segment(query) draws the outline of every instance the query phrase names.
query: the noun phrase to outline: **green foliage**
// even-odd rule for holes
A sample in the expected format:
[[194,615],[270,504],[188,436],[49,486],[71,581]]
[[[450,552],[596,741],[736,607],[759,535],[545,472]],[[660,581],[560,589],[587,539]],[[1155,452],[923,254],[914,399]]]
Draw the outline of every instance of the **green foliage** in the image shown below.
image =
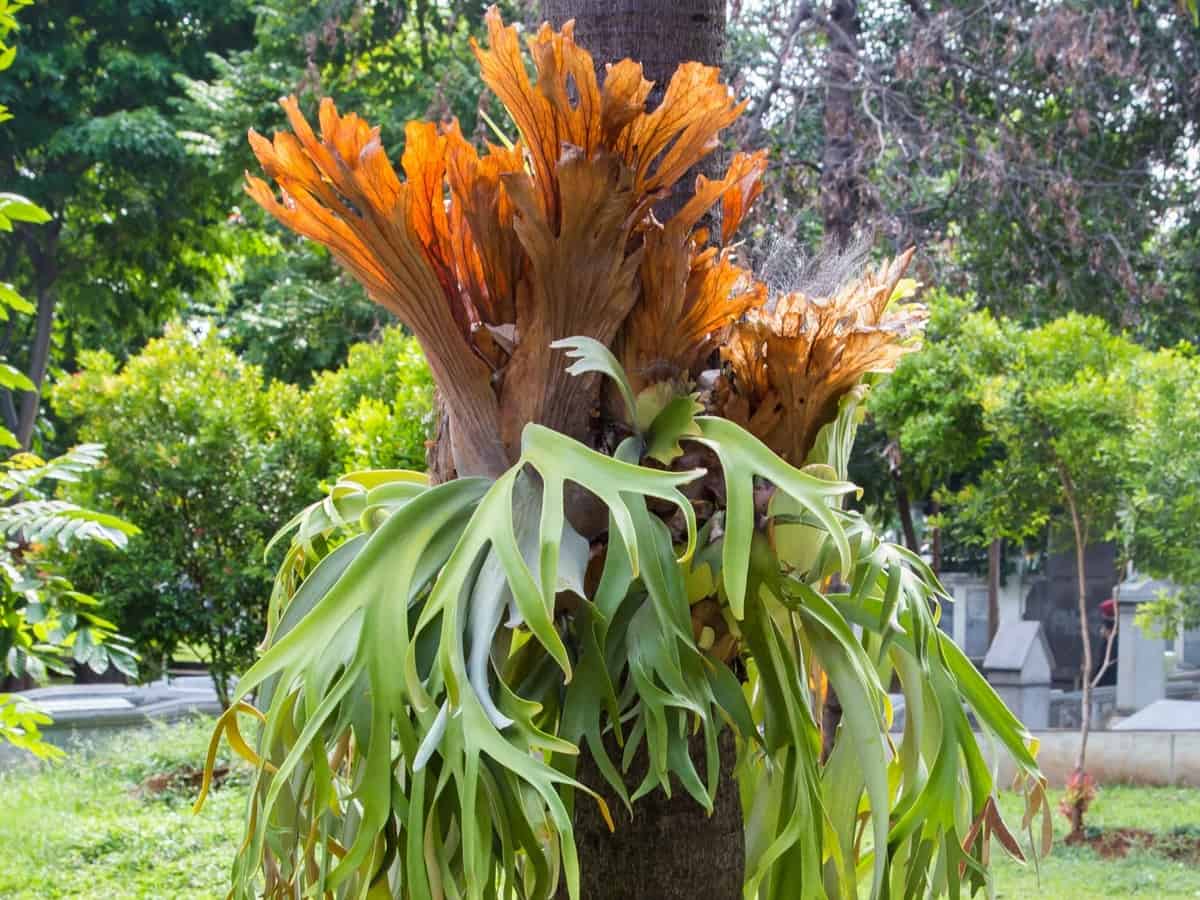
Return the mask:
[[985,428],[979,394],[982,381],[1003,372],[1012,360],[1016,330],[1009,321],[992,317],[988,312],[974,312],[969,301],[936,291],[926,296],[930,312],[922,352],[905,356],[881,387],[870,394],[869,409],[879,426],[900,445],[911,488],[919,497],[944,489],[980,470],[988,459],[992,438]]
[[333,460],[320,474],[326,479],[359,469],[401,467],[422,470],[425,464],[425,443],[434,427],[433,380],[418,343],[397,326],[383,329],[375,341],[353,345],[342,368],[319,374],[303,396],[304,418],[325,428],[331,442],[329,450]]
[[[69,502],[50,498],[42,482],[72,483],[101,463],[104,455],[99,445],[82,445],[48,462],[24,452],[5,460],[0,478],[0,676],[28,677],[37,682],[44,681],[50,672],[72,676],[72,664],[85,665],[98,674],[112,666],[131,678],[137,675],[136,655],[111,622],[97,614],[98,600],[80,591],[61,572],[60,558],[92,545],[120,548],[138,529],[114,516],[98,513]],[[38,727],[51,721],[28,702],[3,693],[0,697],[0,737],[40,756],[54,756],[53,749],[41,741]],[[52,543],[58,552],[48,552],[47,542]]]
[[314,498],[322,480],[364,465],[421,465],[432,409],[430,379],[415,342],[396,329],[387,330],[378,344],[353,348],[346,368],[319,376],[309,391],[265,380],[260,369],[242,359],[211,330],[202,335],[176,324],[121,368],[105,350],[81,354],[82,371],[55,387],[51,398],[58,415],[76,424],[80,434],[111,446],[109,465],[71,490],[75,500],[115,509],[143,529],[120,558],[95,549],[68,563],[72,576],[105,598],[107,609],[134,640],[152,669],[185,646],[206,660],[221,680],[250,663],[263,630],[272,569],[263,556],[269,537],[295,508]]
[[[670,471],[642,464],[652,444],[635,434],[610,457],[540,425],[525,426],[520,461],[496,480],[460,479],[429,488],[412,472],[378,471],[350,474],[285,526],[293,539],[275,583],[265,652],[242,678],[216,732],[256,765],[246,837],[234,867],[234,896],[288,896],[297,891],[424,897],[552,896],[562,877],[569,895],[578,896],[578,869],[570,813],[573,802],[601,802],[573,779],[578,746],[585,742],[606,779],[625,803],[677,784],[710,811],[717,786],[717,734],[731,726],[739,739],[738,779],[747,813],[747,897],[916,896],[979,888],[987,879],[983,861],[992,832],[1013,845],[994,804],[994,786],[966,712],[1014,758],[1029,788],[1030,814],[1048,811],[1026,732],[935,623],[943,590],[918,557],[878,540],[861,517],[841,512],[838,500],[855,486],[828,478],[828,463],[796,470],[730,420],[702,417],[670,431],[672,441],[704,445],[720,460],[727,507],[720,532],[710,524],[699,532],[689,497],[705,470]],[[566,482],[585,488],[609,511],[609,537],[599,571],[587,574],[593,550],[565,519]],[[692,604],[708,596],[742,645],[735,658],[722,657],[694,637]],[[791,499],[786,521],[802,530],[783,545],[755,513],[755,487],[768,481]],[[836,689],[846,712],[828,761],[820,762],[822,677]],[[892,676],[898,677],[908,704],[905,740],[891,753],[885,736]],[[644,743],[650,763],[645,779],[630,792],[625,783],[633,757]],[[615,366],[573,338],[579,372]],[[264,728],[253,750],[238,731],[242,713],[262,719]],[[701,778],[687,747],[691,733],[704,736],[707,778]],[[840,435],[853,436],[856,402],[844,404]],[[604,733],[612,728],[624,751],[610,758]]]
[[51,717],[20,695],[0,693],[0,744],[7,743],[21,750],[26,751],[39,758],[48,759],[60,758],[63,754],[61,750],[44,741],[39,727],[51,724]]
[[1130,440],[1129,499],[1122,518],[1122,533],[1128,553],[1142,572],[1174,581],[1180,590],[1161,598],[1146,610],[1153,623],[1171,636],[1180,628],[1200,627],[1200,544],[1196,539],[1196,523],[1200,518],[1200,385],[1200,358],[1187,346],[1142,357],[1134,373],[1142,411]]
[[[1082,520],[1084,543],[1112,536],[1126,481],[1129,441],[1136,418],[1136,390],[1129,377],[1129,365],[1142,350],[1125,338],[1114,334],[1101,319],[1073,314],[1025,333],[1005,372],[987,379],[982,386],[981,403],[984,426],[1004,451],[973,490],[960,497],[960,515],[983,532],[1017,538],[1038,532],[1053,514],[1065,514],[1068,502],[1075,502]],[[1070,520],[1059,520],[1061,527],[1070,527]]]
[[225,225],[229,195],[213,189],[210,160],[193,150],[181,135],[175,106],[184,95],[178,77],[207,78],[213,71],[210,55],[246,46],[253,19],[249,2],[154,0],[131,7],[126,3],[88,1],[33,5],[22,13],[21,51],[0,88],[0,99],[15,117],[0,130],[0,180],[30,196],[55,219],[49,227],[21,232],[30,249],[26,259],[5,258],[0,277],[31,295],[40,292],[57,299],[68,340],[87,346],[103,345],[118,353],[154,333],[186,296],[223,278],[230,247]]
[[[181,722],[120,732],[92,742],[74,744],[65,758],[53,766],[15,765],[0,770],[0,842],[7,848],[0,858],[0,895],[15,900],[64,900],[68,898],[207,900],[226,895],[227,867],[236,847],[238,823],[246,803],[247,768],[234,759],[220,758],[216,764],[229,772],[210,800],[210,816],[196,817],[189,811],[195,778],[202,764],[212,718],[198,717]],[[160,793],[150,786],[165,778],[177,784]]]

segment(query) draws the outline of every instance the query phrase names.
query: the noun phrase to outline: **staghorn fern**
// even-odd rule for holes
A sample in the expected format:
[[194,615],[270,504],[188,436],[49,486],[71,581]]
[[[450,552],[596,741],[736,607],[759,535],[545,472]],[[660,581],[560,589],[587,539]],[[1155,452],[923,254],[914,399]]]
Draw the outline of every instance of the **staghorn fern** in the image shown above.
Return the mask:
[[[605,801],[574,778],[582,748],[624,805],[677,783],[707,811],[719,789],[717,736],[728,727],[737,738],[737,782],[747,817],[747,898],[916,897],[976,890],[986,882],[990,838],[1022,854],[995,808],[994,787],[969,716],[1014,759],[1033,814],[1048,813],[1031,737],[936,625],[945,592],[922,560],[882,540],[841,501],[856,490],[844,471],[869,382],[914,348],[924,315],[903,275],[911,253],[850,279],[814,280],[776,297],[741,264],[733,237],[766,168],[765,154],[737,154],[722,179],[698,178],[692,198],[665,223],[650,212],[741,111],[713,69],[687,62],[674,75],[657,110],[644,107],[651,85],[629,59],[610,66],[601,89],[591,57],[574,43],[572,24],[529,37],[537,83],[530,81],[516,32],[489,12],[489,49],[476,48],[485,81],[511,112],[521,140],[480,155],[452,124],[409,123],[400,179],[373,128],[323,101],[317,133],[289,98],[290,132],[250,139],[271,185],[251,176],[247,191],[288,227],[321,243],[421,340],[446,408],[451,464],[439,464],[438,485],[410,472],[353,472],[282,530],[291,540],[271,597],[266,641],[213,735],[209,768],[223,736],[257,768],[232,881],[234,897],[541,898],[580,894],[573,807]],[[905,733],[897,744],[888,734],[893,677],[907,699]],[[842,701],[842,726],[825,736],[818,723],[833,690]],[[650,763],[641,783],[626,782],[640,748]],[[720,234],[700,226],[704,213],[720,204]],[[694,735],[706,761],[703,779],[688,747]],[[253,743],[241,733],[245,718],[258,728]]]
[[[728,502],[722,538],[700,533],[682,489],[705,473],[646,468],[638,462],[652,435],[631,438],[610,458],[543,427],[527,425],[520,461],[497,480],[461,479],[430,488],[409,472],[351,474],[288,526],[296,531],[281,575],[270,645],[243,679],[213,741],[224,731],[257,766],[247,837],[235,869],[235,895],[285,896],[300,888],[351,896],[464,896],[551,896],[561,868],[570,886],[578,877],[570,820],[576,747],[585,742],[619,796],[630,802],[677,779],[699,804],[711,809],[716,783],[701,779],[687,752],[687,736],[700,727],[714,774],[717,732],[732,723],[742,748],[739,775],[750,825],[747,897],[857,896],[859,882],[871,885],[872,896],[922,896],[982,882],[984,845],[995,828],[1015,847],[995,811],[992,783],[966,712],[1006,749],[1029,780],[1032,814],[1044,801],[1027,733],[935,623],[937,603],[946,596],[929,569],[907,550],[879,541],[862,519],[835,505],[854,486],[793,469],[744,429],[723,419],[698,417],[699,433],[676,436],[714,449],[721,462]],[[749,678],[742,684],[730,662],[696,645],[685,576],[707,567],[739,639]],[[595,587],[587,589],[588,547],[564,519],[563,488],[569,480],[595,493],[610,510],[610,538]],[[768,480],[800,509],[775,529],[801,530],[805,538],[774,541],[754,523],[754,480]],[[846,716],[833,752],[822,766],[814,679],[819,671],[839,693]],[[904,739],[891,748],[886,684],[897,674],[909,705]],[[652,762],[645,782],[629,795],[621,774],[642,741]],[[685,520],[681,545],[646,501],[673,503]],[[263,719],[257,751],[246,746],[236,724],[239,712]],[[602,735],[611,726],[623,730],[624,759],[610,759]],[[568,621],[559,608],[563,590],[585,595]],[[813,561],[801,571],[779,559],[783,548]],[[827,590],[835,572],[849,587]]]

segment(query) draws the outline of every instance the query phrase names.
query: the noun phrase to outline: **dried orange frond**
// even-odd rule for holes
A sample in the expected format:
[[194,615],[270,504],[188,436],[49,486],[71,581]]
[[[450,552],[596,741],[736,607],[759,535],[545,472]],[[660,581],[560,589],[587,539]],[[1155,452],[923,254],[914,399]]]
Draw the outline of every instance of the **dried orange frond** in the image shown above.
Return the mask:
[[696,163],[718,146],[717,134],[735,120],[745,107],[735,103],[728,87],[720,82],[718,69],[695,63],[683,63],[672,77],[659,108],[647,114],[644,107],[653,84],[642,77],[642,66],[627,59],[608,67],[603,88],[598,85],[592,56],[575,43],[573,21],[556,32],[546,23],[528,43],[538,78],[532,83],[525,69],[515,26],[505,26],[494,6],[487,14],[489,46],[486,50],[473,43],[485,84],[494,91],[511,114],[528,149],[547,220],[556,224],[562,190],[556,181],[556,168],[566,146],[577,147],[587,159],[604,149],[615,153],[633,172],[634,197],[639,208],[665,193]]
[[927,313],[921,305],[890,305],[914,251],[909,251],[843,286],[831,297],[811,297],[799,292],[780,297],[768,308],[750,311],[744,322],[738,323],[721,353],[733,376],[716,392],[722,414],[744,425],[783,457],[796,464],[803,463],[821,427],[836,417],[839,399],[867,373],[891,371],[903,354],[918,348],[914,338],[922,328]]
[[[356,115],[339,116],[332,101],[325,98],[320,107],[321,139],[317,137],[299,110],[294,96],[282,101],[294,133],[277,133],[271,142],[251,130],[250,143],[266,174],[275,179],[282,191],[282,202],[263,180],[247,175],[247,190],[254,199],[288,227],[329,247],[337,259],[362,282],[376,301],[388,308],[427,339],[454,318],[426,249],[438,240],[428,185],[401,182],[386,155],[378,133]],[[440,148],[426,146],[426,153],[440,154]],[[420,165],[441,166],[440,158]]]
[[410,123],[403,162],[408,181],[401,181],[387,157],[378,132],[353,113],[340,117],[331,99],[322,100],[319,116],[321,135],[317,137],[292,96],[283,101],[293,133],[277,133],[271,142],[251,130],[250,143],[266,174],[278,183],[282,199],[262,180],[247,174],[247,193],[290,229],[328,246],[336,259],[362,283],[373,299],[392,312],[414,331],[428,357],[436,380],[451,406],[462,415],[497,423],[490,435],[456,445],[456,455],[463,470],[492,471],[504,463],[498,442],[498,410],[487,366],[471,349],[470,336],[473,309],[460,286],[459,272],[465,267],[458,260],[447,217],[444,192],[447,140],[430,124]]
[[[706,236],[692,232],[703,213],[720,202],[728,221],[722,233],[723,246],[757,192],[765,156],[739,155],[722,181],[697,180],[697,194],[665,227],[655,223],[649,209],[694,165],[717,146],[717,134],[742,112],[715,68],[687,62],[676,71],[657,110],[645,111],[652,85],[630,59],[609,66],[601,87],[590,55],[576,45],[571,22],[557,32],[545,24],[527,44],[537,79],[529,79],[516,29],[505,26],[495,8],[488,12],[489,48],[474,47],[484,80],[503,102],[520,130],[520,144],[479,154],[457,129],[416,121],[406,126],[402,179],[385,154],[378,131],[354,114],[340,116],[330,100],[321,102],[319,134],[303,117],[294,98],[284,101],[292,131],[268,140],[252,132],[250,140],[267,176],[277,182],[280,196],[264,181],[247,175],[247,189],[254,199],[292,229],[325,245],[375,299],[406,323],[421,341],[453,422],[486,437],[470,449],[451,433],[459,473],[493,472],[515,455],[523,425],[535,421],[577,436],[590,426],[589,381],[567,375],[553,341],[582,334],[610,345],[642,292],[657,334],[672,334],[668,355],[686,370],[743,311],[762,301],[763,289],[733,262],[732,249],[705,250]],[[638,272],[643,256],[655,255],[662,272]]]
[[684,377],[721,341],[734,321],[766,300],[767,288],[734,262],[732,249],[703,248],[708,233],[695,227],[702,216],[719,202],[726,209],[728,197],[737,195],[729,207],[734,213],[731,221],[722,225],[723,234],[732,235],[747,199],[754,197],[756,184],[766,166],[766,151],[753,154],[737,153],[724,179],[712,180],[698,176],[694,195],[664,226],[653,223],[644,230],[644,255],[640,271],[642,293],[627,322],[621,357],[636,389],[654,381]]
[[626,252],[634,221],[629,217],[633,194],[632,175],[619,159],[602,152],[588,159],[579,149],[570,149],[557,165],[562,194],[559,228],[553,228],[537,198],[534,179],[522,173],[502,176],[518,214],[513,224],[529,259],[531,278],[522,281],[517,298],[517,320],[521,325],[520,344],[505,373],[505,384],[513,386],[504,439],[515,446],[524,423],[588,416],[587,404],[580,405],[579,392],[583,379],[557,376],[566,370],[554,361],[550,343],[580,333],[610,343],[635,300],[635,280],[641,252]]
[[729,244],[751,206],[763,190],[762,178],[766,169],[766,150],[753,154],[739,154],[735,157],[725,180],[732,182],[728,190],[722,194],[722,245]]
[[516,285],[522,274],[524,255],[512,224],[515,208],[502,183],[503,176],[524,171],[523,152],[519,144],[509,149],[489,145],[487,154],[481,157],[454,123],[446,132],[448,144],[447,173],[451,196],[450,225],[461,282],[479,315],[487,324],[498,325],[515,322]]

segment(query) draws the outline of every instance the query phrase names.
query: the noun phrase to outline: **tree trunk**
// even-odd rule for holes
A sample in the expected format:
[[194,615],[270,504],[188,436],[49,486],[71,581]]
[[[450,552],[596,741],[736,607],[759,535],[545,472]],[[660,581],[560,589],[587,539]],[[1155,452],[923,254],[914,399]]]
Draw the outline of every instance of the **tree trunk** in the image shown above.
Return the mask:
[[54,286],[57,276],[56,255],[60,223],[56,221],[48,226],[48,235],[45,248],[38,246],[34,237],[28,240],[35,271],[37,289],[37,309],[34,335],[30,350],[27,374],[35,389],[21,394],[17,426],[15,436],[22,449],[29,450],[40,404],[41,388],[47,371],[56,305]]
[[[660,789],[634,802],[631,815],[601,775],[591,755],[582,753],[577,774],[580,781],[602,794],[615,820],[616,831],[610,832],[599,811],[599,805],[588,795],[576,794],[574,824],[581,869],[580,896],[586,900],[736,900],[741,897],[744,878],[744,833],[738,789],[733,777],[736,749],[732,731],[725,727],[718,740],[721,776],[711,818],[673,777],[670,799]],[[648,768],[648,756],[644,742],[632,761],[627,783],[631,791],[643,780]],[[705,778],[703,735],[694,735],[688,746],[701,778]],[[620,759],[621,750],[610,737],[609,752],[614,759]],[[567,900],[566,886],[561,884],[556,900]]]
[[[940,576],[942,569],[942,531],[940,526],[934,525],[930,527],[931,547],[931,567],[934,573]],[[940,504],[934,499],[931,503],[931,515],[937,517],[940,513]]]
[[[631,821],[604,782],[586,749],[581,752],[578,777],[585,783],[601,789],[617,821],[617,831],[611,834],[591,799],[581,794],[576,800],[574,823],[581,870],[581,896],[587,900],[736,900],[741,897],[744,874],[743,824],[738,790],[732,776],[735,753],[733,737],[727,730],[721,737],[721,775],[714,813],[710,817],[678,784],[670,799],[659,789],[635,802]],[[627,57],[642,63],[644,76],[656,83],[648,104],[656,104],[676,67],[684,60],[719,66],[723,56],[725,32],[725,0],[543,0],[542,13],[556,27],[574,18],[578,43],[590,51],[602,79],[605,65]],[[646,772],[644,747],[634,761],[627,782],[631,794]],[[704,765],[702,744],[692,748],[698,766]],[[676,208],[684,194],[681,190],[666,202]],[[691,178],[684,178],[680,189],[690,190]]]
[[[1077,779],[1081,780],[1085,771],[1086,753],[1091,721],[1092,649],[1088,625],[1086,591],[1086,530],[1078,508],[1073,481],[1064,464],[1059,460],[1058,467],[1062,487],[1071,518],[1075,545],[1078,604],[1083,650],[1081,685],[1082,689],[1080,741],[1074,773]],[[1083,833],[1083,803],[1081,797],[1071,809],[1072,838],[1079,839]]]
[[999,621],[999,597],[1001,570],[1003,542],[1001,538],[994,538],[988,545],[988,565],[987,624],[989,647],[997,632]]
[[916,553],[920,553],[920,548],[916,533],[912,514],[911,501],[906,487],[898,470],[894,474],[897,509],[900,520],[905,543],[909,549]]
[[894,440],[888,443],[881,453],[887,463],[890,476],[893,482],[898,515],[905,545],[913,552],[919,554],[920,548],[915,529],[912,513],[911,501],[903,475],[903,457],[898,441]]
[[829,48],[825,76],[825,100],[823,122],[825,142],[820,183],[820,197],[826,242],[836,247],[844,247],[852,241],[860,210],[859,157],[854,125],[857,118],[856,87],[858,63],[858,35],[857,0],[833,0],[826,23],[826,36]]

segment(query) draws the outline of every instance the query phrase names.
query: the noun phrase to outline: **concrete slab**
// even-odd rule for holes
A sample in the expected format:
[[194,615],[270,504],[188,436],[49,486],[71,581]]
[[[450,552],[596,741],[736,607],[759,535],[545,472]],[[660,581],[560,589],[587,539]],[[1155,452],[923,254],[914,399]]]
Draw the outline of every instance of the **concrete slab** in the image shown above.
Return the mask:
[[[21,695],[53,717],[53,723],[41,729],[46,742],[65,747],[130,728],[142,727],[153,721],[173,721],[194,714],[217,715],[222,710],[209,676],[189,676],[182,678],[142,685],[105,684],[85,685],[61,685],[25,691]],[[0,767],[17,762],[26,754],[16,751],[0,753]]]
[[1161,699],[1122,720],[1112,730],[1127,731],[1200,731],[1200,701]]

